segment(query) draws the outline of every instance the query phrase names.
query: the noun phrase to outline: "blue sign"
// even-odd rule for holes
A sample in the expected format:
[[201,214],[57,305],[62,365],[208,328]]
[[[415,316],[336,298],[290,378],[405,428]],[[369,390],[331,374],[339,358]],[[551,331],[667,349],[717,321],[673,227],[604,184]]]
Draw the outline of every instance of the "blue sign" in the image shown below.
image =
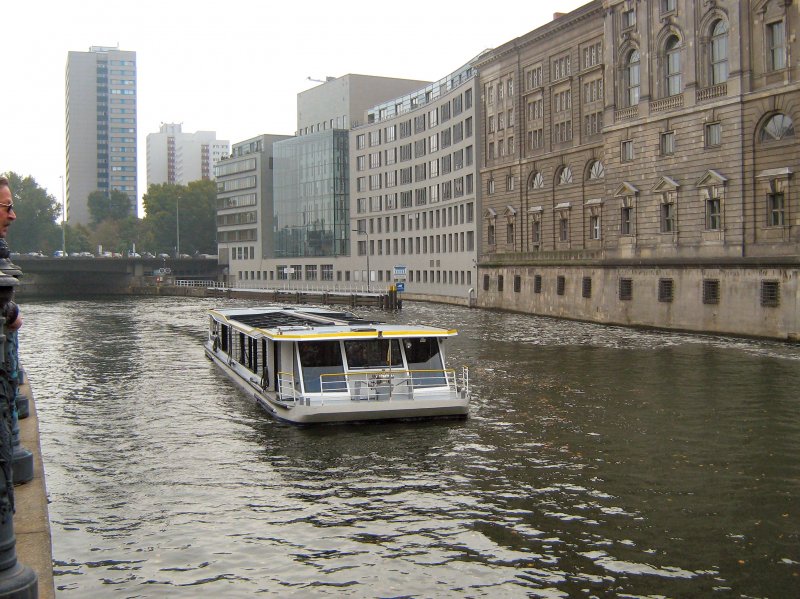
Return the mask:
[[400,282],[396,283],[396,288],[397,292],[404,292],[404,288],[405,286],[404,282]]

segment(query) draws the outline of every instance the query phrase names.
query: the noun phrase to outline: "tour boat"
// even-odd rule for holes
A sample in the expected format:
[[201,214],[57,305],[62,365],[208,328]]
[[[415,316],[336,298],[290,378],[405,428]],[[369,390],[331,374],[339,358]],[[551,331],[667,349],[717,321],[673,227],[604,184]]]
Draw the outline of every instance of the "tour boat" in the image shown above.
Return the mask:
[[467,417],[470,396],[468,368],[464,367],[459,372],[445,367],[445,347],[447,338],[455,336],[457,331],[435,327],[391,324],[362,319],[346,311],[334,311],[320,308],[275,306],[271,307],[216,309],[209,310],[209,328],[205,354],[262,407],[278,419],[298,424],[443,417]]

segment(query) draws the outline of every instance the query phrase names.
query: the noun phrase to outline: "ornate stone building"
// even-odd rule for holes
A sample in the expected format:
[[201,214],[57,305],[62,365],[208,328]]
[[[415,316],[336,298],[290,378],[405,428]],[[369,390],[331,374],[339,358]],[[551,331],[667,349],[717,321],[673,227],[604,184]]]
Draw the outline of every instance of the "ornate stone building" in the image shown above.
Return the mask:
[[732,1],[718,0],[597,0],[492,51],[479,62],[484,160],[481,166],[482,214],[478,304],[484,306],[601,322],[783,338],[800,337],[800,199],[793,175],[800,162],[794,122],[800,118],[797,28],[800,12],[792,0]]

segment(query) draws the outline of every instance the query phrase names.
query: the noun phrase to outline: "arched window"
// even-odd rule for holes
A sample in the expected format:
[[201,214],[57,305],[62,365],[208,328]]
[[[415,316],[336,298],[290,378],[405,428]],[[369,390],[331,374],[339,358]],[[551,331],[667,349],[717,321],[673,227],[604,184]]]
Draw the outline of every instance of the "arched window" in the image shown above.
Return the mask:
[[665,57],[666,95],[669,96],[680,94],[682,90],[681,85],[681,70],[680,39],[675,35],[671,35],[667,40],[665,46]]
[[604,178],[605,171],[603,163],[598,160],[592,161],[589,171],[589,180],[598,180]]
[[716,85],[726,82],[728,78],[728,28],[727,24],[724,20],[720,19],[713,24],[711,38],[711,84]]
[[639,101],[640,85],[640,58],[638,49],[631,50],[627,57],[624,76],[627,106],[633,106],[637,105]]
[[788,115],[781,113],[777,113],[767,120],[760,132],[760,142],[778,141],[786,139],[793,138],[795,134],[792,120]]
[[567,165],[561,169],[559,175],[559,179],[558,184],[563,185],[568,184],[573,182],[573,177],[571,169]]
[[536,172],[530,179],[529,185],[530,189],[540,189],[544,188],[544,180],[541,172]]

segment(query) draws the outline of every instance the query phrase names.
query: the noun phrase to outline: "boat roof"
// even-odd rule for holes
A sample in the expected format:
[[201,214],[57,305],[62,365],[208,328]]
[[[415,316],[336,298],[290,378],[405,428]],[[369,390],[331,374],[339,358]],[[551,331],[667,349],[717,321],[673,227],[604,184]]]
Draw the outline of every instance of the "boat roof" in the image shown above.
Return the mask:
[[429,337],[447,337],[457,335],[457,330],[419,325],[401,325],[387,324],[379,321],[362,319],[350,312],[308,307],[266,306],[267,307],[214,309],[208,312],[217,320],[247,333],[252,336],[261,336],[277,340],[349,339]]

